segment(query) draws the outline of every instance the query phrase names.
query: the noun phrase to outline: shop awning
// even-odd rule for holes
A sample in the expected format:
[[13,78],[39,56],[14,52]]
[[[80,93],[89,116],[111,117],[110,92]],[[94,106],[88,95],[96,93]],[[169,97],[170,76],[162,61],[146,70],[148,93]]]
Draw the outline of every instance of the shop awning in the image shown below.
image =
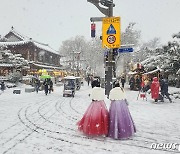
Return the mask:
[[31,64],[37,67],[39,67],[39,69],[43,69],[43,68],[47,70],[48,69],[50,71],[56,70],[54,69],[61,70],[65,68],[63,67],[58,67],[45,65],[41,64],[33,63]]

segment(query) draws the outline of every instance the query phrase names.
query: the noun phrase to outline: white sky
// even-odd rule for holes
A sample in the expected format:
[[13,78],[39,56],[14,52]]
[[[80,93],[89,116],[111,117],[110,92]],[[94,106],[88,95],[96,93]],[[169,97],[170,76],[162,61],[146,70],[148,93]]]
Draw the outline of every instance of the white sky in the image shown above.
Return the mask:
[[[14,26],[16,30],[25,35],[43,43],[48,43],[52,47],[57,50],[58,50],[62,42],[63,41],[69,39],[78,35],[83,35],[86,39],[90,39],[90,17],[100,17],[104,16],[95,6],[85,0],[18,0],[1,0],[0,7],[0,35],[4,36],[7,32],[8,33],[12,25]],[[129,22],[137,22],[135,28],[142,31],[142,38],[146,41],[154,38],[155,37],[160,37],[162,42],[165,43],[171,39],[171,35],[180,31],[180,0],[148,0],[150,1],[142,0],[113,0],[116,5],[114,9],[114,16],[121,16],[121,26],[122,32],[126,28]],[[97,35],[101,35],[101,25],[100,22],[97,26]]]

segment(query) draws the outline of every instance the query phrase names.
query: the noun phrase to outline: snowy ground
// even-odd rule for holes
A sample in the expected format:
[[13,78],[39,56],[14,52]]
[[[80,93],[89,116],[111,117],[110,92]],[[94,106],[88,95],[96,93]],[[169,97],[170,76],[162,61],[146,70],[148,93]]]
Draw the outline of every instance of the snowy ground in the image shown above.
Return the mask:
[[[129,103],[129,108],[138,131],[132,140],[114,140],[110,138],[96,137],[91,138],[84,135],[77,130],[76,122],[81,119],[81,118],[91,101],[88,95],[92,89],[85,84],[76,94],[74,98],[67,98],[62,97],[62,87],[55,87],[55,90],[51,95],[45,96],[44,92],[34,93],[25,93],[25,86],[20,86],[17,88],[11,88],[0,94],[0,154],[67,154],[85,154],[83,153],[90,154],[95,153],[107,154],[111,153],[116,154],[145,154],[180,153],[178,150],[167,150],[163,149],[152,150],[150,146],[154,143],[176,143],[180,144],[180,96],[178,99],[178,94],[173,95],[173,103],[169,103],[166,99],[164,103],[155,104],[148,93],[148,100],[137,99],[138,91],[129,91],[126,84],[126,92]],[[180,89],[170,87],[170,93],[177,93]],[[13,94],[13,89],[21,89],[21,95]],[[110,102],[107,98],[106,101],[107,108],[109,108]]]

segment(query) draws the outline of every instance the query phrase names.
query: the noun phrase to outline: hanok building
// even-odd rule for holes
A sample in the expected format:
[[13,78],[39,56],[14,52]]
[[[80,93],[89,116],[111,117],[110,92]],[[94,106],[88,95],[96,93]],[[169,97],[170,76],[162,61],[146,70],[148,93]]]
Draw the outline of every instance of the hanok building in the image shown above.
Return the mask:
[[12,54],[21,54],[24,59],[28,61],[30,69],[25,71],[29,72],[34,73],[38,72],[38,70],[45,69],[48,71],[62,70],[62,65],[60,65],[60,59],[61,57],[59,53],[55,50],[51,48],[48,44],[44,44],[36,41],[31,38],[24,36],[16,31],[15,31],[13,27],[12,28],[9,33],[4,36],[4,37],[0,39],[0,48],[4,50],[10,50]]

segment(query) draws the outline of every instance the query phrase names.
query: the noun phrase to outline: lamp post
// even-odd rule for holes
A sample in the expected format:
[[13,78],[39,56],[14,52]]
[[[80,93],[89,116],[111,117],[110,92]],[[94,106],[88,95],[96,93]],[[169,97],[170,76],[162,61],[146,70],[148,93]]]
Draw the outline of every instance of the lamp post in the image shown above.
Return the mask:
[[[110,49],[107,54],[108,54],[108,61],[105,67],[105,94],[109,96],[109,93],[112,88],[112,84],[113,70],[113,66],[115,69],[115,62],[113,65],[113,49]],[[113,16],[113,8],[115,5],[113,2],[113,0],[86,0],[89,2],[95,5],[101,12],[102,13],[106,16],[111,17]],[[99,4],[99,3],[104,6],[104,7],[101,7]],[[115,74],[114,72],[114,76],[115,78]],[[107,8],[104,8],[105,6]]]

